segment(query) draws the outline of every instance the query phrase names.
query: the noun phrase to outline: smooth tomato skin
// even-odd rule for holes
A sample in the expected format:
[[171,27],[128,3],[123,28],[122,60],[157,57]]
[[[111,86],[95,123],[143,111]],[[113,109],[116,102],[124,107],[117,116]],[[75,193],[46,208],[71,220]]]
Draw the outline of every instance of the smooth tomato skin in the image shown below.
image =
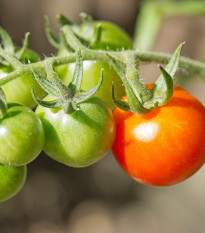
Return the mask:
[[[125,93],[124,88],[122,82],[120,78],[110,64],[102,62],[97,61],[84,61],[83,64],[84,72],[83,76],[83,80],[81,88],[86,91],[96,86],[99,81],[100,73],[102,68],[104,68],[103,75],[103,82],[99,90],[96,95],[104,101],[110,108],[114,108],[114,103],[111,97],[111,90],[112,82],[114,83],[116,92],[116,96],[121,98]],[[92,49],[112,51],[116,51],[124,49],[128,49],[132,48],[132,42],[128,34],[122,29],[116,25],[109,22],[103,21],[95,21],[92,23],[84,23],[75,27],[75,24],[72,28],[76,34],[90,42],[93,40],[95,33],[95,28],[98,24],[102,24],[102,30],[101,37],[100,41],[96,44],[90,47]],[[75,63],[72,64],[59,66],[56,69],[56,70],[60,78],[67,84],[71,81],[72,75],[74,71]],[[58,56],[66,56],[67,51],[63,48],[58,51]]]
[[4,117],[0,121],[0,163],[7,165],[20,166],[27,164],[33,161],[40,153],[43,147],[44,143],[44,133],[42,124],[40,120],[33,111],[26,107],[22,105],[16,104],[9,104],[7,112]]
[[182,88],[175,86],[173,96],[169,102],[164,106],[155,108],[153,111],[145,115],[138,115],[124,111],[116,107],[113,114],[116,124],[116,137],[112,149],[116,159],[125,172],[138,182],[149,185],[158,186],[166,186],[176,184],[184,180],[192,175],[202,166],[205,161],[205,109],[201,103],[194,97]]
[[[33,76],[25,74],[1,86],[1,87],[5,93],[7,101],[10,102],[15,103],[19,103],[31,108],[34,108],[36,105],[31,93],[31,86],[32,86],[39,97],[43,96],[44,91],[43,90],[40,86],[35,80]],[[25,53],[23,59],[22,57],[22,62],[25,63],[32,62],[36,62],[40,60],[37,54],[30,50],[27,50]],[[10,72],[14,71],[14,69],[10,66],[5,66],[1,65],[0,68],[0,79],[1,79],[7,76]]]
[[[45,108],[41,106],[37,106],[36,113],[42,121],[45,133],[45,141],[44,150],[46,154],[55,160],[66,165],[74,167],[82,167],[89,166],[103,157],[111,147],[113,143],[115,134],[115,125],[112,113],[100,99],[96,97],[93,97],[88,100],[80,104],[78,110],[72,114],[65,114],[61,108],[57,110]],[[46,100],[52,99],[52,96],[47,96]]]
[[26,166],[19,166],[17,167],[13,166],[9,166],[1,164],[0,165],[0,202],[6,201],[18,193],[22,188],[25,182],[26,178],[27,170]]

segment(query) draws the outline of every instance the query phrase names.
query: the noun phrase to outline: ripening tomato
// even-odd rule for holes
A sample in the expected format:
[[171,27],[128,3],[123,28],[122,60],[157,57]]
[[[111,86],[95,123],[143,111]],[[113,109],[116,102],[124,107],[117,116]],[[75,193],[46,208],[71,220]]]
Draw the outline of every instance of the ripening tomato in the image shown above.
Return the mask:
[[173,96],[169,102],[164,106],[155,108],[153,111],[145,115],[138,115],[124,111],[118,108],[114,109],[114,117],[116,124],[116,136],[112,150],[117,160],[126,173],[139,182],[145,184],[159,186],[166,186],[175,184],[184,180],[196,172],[203,164],[205,160],[205,109],[199,101],[182,88],[175,86]]
[[19,166],[17,167],[0,164],[0,202],[6,201],[7,200],[12,197],[20,191],[24,184],[26,179],[26,166]]
[[[85,23],[78,25],[73,25],[72,28],[75,33],[86,40],[91,42],[95,36],[95,27],[99,24],[101,24],[102,30],[100,41],[90,47],[92,49],[112,51],[116,51],[124,49],[128,49],[132,48],[132,42],[128,34],[122,29],[116,25],[112,23],[104,21],[83,22]],[[114,108],[114,104],[111,97],[111,86],[113,81],[116,88],[116,96],[120,97],[125,94],[124,88],[122,82],[120,78],[110,64],[104,62],[96,61],[84,61],[83,66],[84,70],[82,83],[81,88],[86,91],[96,86],[99,80],[100,74],[101,69],[104,68],[103,82],[101,86],[96,95],[104,101],[110,108]],[[58,66],[56,70],[60,78],[67,84],[69,83],[72,77],[73,71],[74,73],[75,64],[71,63],[73,64]],[[58,53],[59,56],[66,56],[68,50],[61,48]]]

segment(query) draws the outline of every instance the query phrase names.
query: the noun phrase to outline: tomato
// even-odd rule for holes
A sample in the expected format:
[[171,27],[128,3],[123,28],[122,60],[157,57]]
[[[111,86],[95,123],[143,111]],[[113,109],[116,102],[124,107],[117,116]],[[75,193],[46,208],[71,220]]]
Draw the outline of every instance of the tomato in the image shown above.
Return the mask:
[[24,165],[34,160],[40,153],[43,147],[44,143],[44,133],[41,121],[35,114],[32,110],[22,105],[16,104],[8,104],[8,108],[6,114],[0,120],[0,163],[8,165],[12,165],[19,166]]
[[[84,90],[88,90],[96,86],[99,80],[100,74],[101,69],[104,68],[103,83],[96,95],[102,99],[110,108],[114,108],[114,104],[111,97],[111,88],[112,82],[114,82],[117,96],[121,97],[125,94],[124,89],[122,82],[120,78],[110,64],[104,62],[94,61],[84,61],[83,63],[84,69],[83,80],[81,88]],[[132,47],[132,43],[130,38],[125,31],[124,31],[116,25],[109,22],[101,21],[95,21],[91,22],[87,22],[80,25],[76,25],[72,26],[73,31],[78,35],[88,41],[92,41],[95,35],[95,27],[99,24],[101,24],[102,28],[101,38],[99,42],[95,44],[90,47],[92,49],[96,49],[109,50],[116,51],[124,49],[128,49]],[[74,70],[75,64],[70,64],[57,67],[56,69],[59,76],[67,85],[70,81]],[[65,56],[67,53],[66,49],[61,48],[58,53],[59,56]]]
[[0,202],[4,201],[12,197],[20,191],[23,186],[25,182],[26,176],[26,166],[17,166],[19,167],[12,166],[8,166],[1,164],[0,165]]
[[[62,109],[50,109],[40,106],[37,107],[36,112],[43,124],[45,135],[45,142],[44,149],[45,153],[55,160],[72,167],[82,167],[90,165],[102,158],[111,147],[114,140],[115,132],[115,126],[111,111],[107,107],[98,97],[93,97],[78,105],[80,109],[69,115],[65,113]],[[53,98],[49,95],[44,99],[49,100]]]
[[112,150],[117,160],[124,171],[137,181],[144,184],[162,186],[172,185],[182,181],[194,174],[203,164],[205,160],[205,110],[202,104],[190,94],[182,88],[175,86],[173,96],[169,102],[164,106],[155,108],[153,111],[145,115],[138,115],[116,108],[113,113],[116,124],[116,136]]
[[[7,101],[9,102],[13,102],[22,104],[27,106],[31,108],[32,108],[37,105],[36,104],[31,94],[31,86],[33,86],[38,96],[42,96],[44,92],[39,85],[35,80],[32,75],[25,74],[20,77],[13,80],[1,86],[1,87],[5,93]],[[39,60],[39,58],[36,53],[28,49],[25,53],[23,59],[22,57],[22,62],[26,63],[31,62],[35,62]],[[6,76],[11,72],[15,70],[10,66],[0,65],[0,79],[5,77]]]

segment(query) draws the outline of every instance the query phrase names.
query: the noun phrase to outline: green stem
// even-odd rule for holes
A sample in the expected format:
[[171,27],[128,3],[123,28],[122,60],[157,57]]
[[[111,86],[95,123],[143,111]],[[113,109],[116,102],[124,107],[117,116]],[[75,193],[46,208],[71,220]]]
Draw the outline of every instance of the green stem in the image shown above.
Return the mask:
[[[24,74],[28,73],[32,70],[39,73],[39,75],[45,75],[45,60],[41,61],[35,63],[23,65],[18,69],[12,72],[5,77],[0,80],[0,86]],[[154,52],[146,51],[138,51],[130,50],[129,52],[133,54],[139,61],[148,63],[151,62],[166,64],[168,63],[172,55],[171,54]],[[187,70],[189,72],[195,73],[199,75],[205,79],[205,63],[188,58],[184,57],[180,57],[180,67]],[[109,58],[106,51],[92,50],[82,50],[82,60],[93,60],[106,62],[110,62]],[[52,57],[46,58],[55,66],[57,66],[69,63],[75,62],[77,54],[73,53],[62,57]],[[125,56],[128,51],[122,52],[109,52],[112,56],[118,58],[120,61],[125,62]],[[0,51],[0,55],[3,57],[1,49]]]
[[135,48],[146,50],[151,50],[153,46],[164,19],[168,17],[178,16],[192,16],[205,15],[205,1],[180,1],[176,2],[172,1],[162,1],[143,1],[140,12],[136,22],[135,29],[133,45],[134,49]]

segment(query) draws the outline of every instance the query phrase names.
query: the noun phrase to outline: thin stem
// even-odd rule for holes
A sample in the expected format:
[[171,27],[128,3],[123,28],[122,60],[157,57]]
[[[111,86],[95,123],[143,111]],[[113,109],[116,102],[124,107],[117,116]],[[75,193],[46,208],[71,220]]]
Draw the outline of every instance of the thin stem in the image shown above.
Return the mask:
[[[0,86],[24,74],[28,73],[32,70],[41,74],[45,74],[45,61],[40,61],[35,63],[27,64],[20,67],[19,69],[12,72],[5,77],[0,80]],[[128,52],[133,53],[137,60],[148,63],[152,62],[164,64],[168,63],[172,55],[171,54],[154,52],[146,51],[131,50]],[[188,58],[184,57],[180,57],[180,67],[190,72],[195,73],[199,75],[205,79],[205,63]],[[110,62],[109,58],[106,51],[98,50],[82,50],[82,60],[93,60],[106,62]],[[55,66],[57,66],[69,63],[75,62],[76,60],[77,53],[71,53],[66,56],[58,57],[52,57],[46,58]],[[118,58],[120,61],[125,62],[125,55],[127,51],[123,52],[124,51],[118,52],[112,52],[108,52],[114,57]],[[2,52],[0,48],[0,56],[4,56]]]
[[136,22],[135,29],[133,45],[134,49],[135,48],[146,50],[151,50],[154,44],[164,19],[168,17],[172,17],[177,15],[181,16],[185,15],[186,16],[196,16],[205,14],[205,1],[166,1],[160,0],[162,1],[144,1],[141,6],[139,15]]

